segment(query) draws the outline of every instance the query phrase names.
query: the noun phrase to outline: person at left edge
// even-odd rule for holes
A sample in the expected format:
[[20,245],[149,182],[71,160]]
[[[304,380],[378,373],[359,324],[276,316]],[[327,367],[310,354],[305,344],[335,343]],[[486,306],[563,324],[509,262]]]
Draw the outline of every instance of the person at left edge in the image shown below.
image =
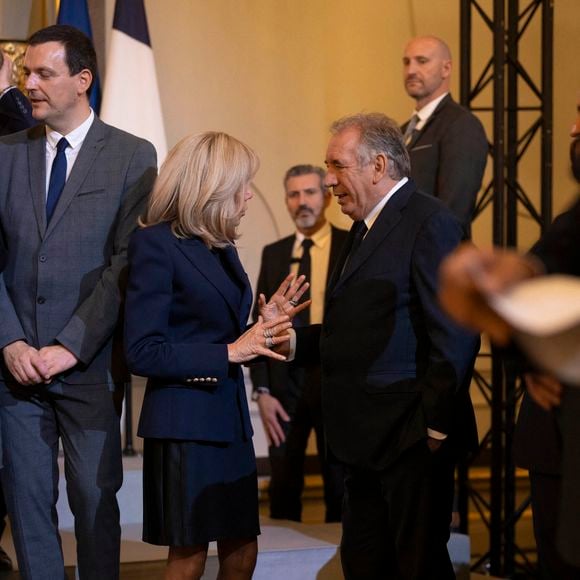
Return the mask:
[[0,51],[0,135],[6,135],[26,129],[34,125],[35,121],[32,115],[32,109],[29,101],[16,86],[12,84],[12,63],[11,59]]
[[102,123],[90,108],[88,96],[96,71],[96,54],[90,40],[74,27],[58,25],[39,30],[30,37],[24,63],[27,90],[38,126],[0,139],[0,234],[6,246],[6,265],[0,277],[0,345],[4,355],[0,378],[0,412],[4,466],[2,476],[21,577],[30,580],[63,579],[65,574],[56,510],[59,440],[64,450],[68,500],[75,519],[78,571],[81,580],[117,579],[119,575],[120,529],[116,494],[122,481],[119,405],[114,389],[129,379],[115,340],[122,300],[128,240],[143,209],[156,173],[156,156],[152,144]]
[[[36,123],[31,114],[31,104],[18,88],[12,84],[12,62],[10,58],[0,51],[0,136],[6,135],[26,129],[32,126]],[[5,521],[7,513],[3,491],[0,488],[0,539],[2,538],[6,525]],[[0,547],[0,570],[12,570],[12,561],[4,549]],[[0,238],[0,271],[4,268],[5,260],[4,244]]]
[[[259,529],[257,478],[250,420],[241,365],[259,355],[284,360],[268,348],[288,340],[289,316],[284,314],[266,322],[261,318],[245,332],[252,301],[251,287],[236,250],[237,229],[252,195],[250,183],[258,167],[258,158],[249,147],[225,133],[210,132],[184,138],[170,153],[161,170],[140,230],[133,235],[129,250],[130,271],[126,305],[126,350],[130,371],[148,378],[138,432],[144,439],[144,542],[170,546],[165,580],[202,577],[209,541],[217,540],[221,579],[251,579],[256,560]],[[297,283],[288,284],[289,276],[282,286],[294,298]]]

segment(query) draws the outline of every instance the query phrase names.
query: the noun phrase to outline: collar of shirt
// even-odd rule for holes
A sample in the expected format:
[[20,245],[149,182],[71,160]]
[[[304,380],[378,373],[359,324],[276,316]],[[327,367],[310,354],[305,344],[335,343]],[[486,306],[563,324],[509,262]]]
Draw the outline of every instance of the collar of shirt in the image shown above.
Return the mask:
[[408,177],[404,177],[396,183],[370,212],[364,220],[368,230],[372,227],[381,211],[387,203],[392,197],[403,185],[409,181]]
[[442,95],[427,104],[419,110],[412,111],[414,115],[416,114],[420,119],[415,128],[415,130],[420,131],[424,126],[429,118],[433,113],[439,104],[449,93],[447,92]]
[[47,146],[54,150],[55,150],[58,143],[63,136],[67,139],[69,146],[67,149],[75,150],[81,146],[94,120],[95,115],[92,108],[88,117],[82,124],[66,135],[63,135],[52,129],[47,126],[45,127],[46,131],[46,136]]
[[[331,231],[331,225],[327,220],[324,225],[314,234],[311,236],[314,246],[318,248],[323,248],[330,241]],[[297,257],[297,254],[301,253],[301,245],[306,236],[300,232],[298,230],[295,235],[296,239],[293,248],[293,256]]]
[[[65,136],[69,144],[65,151],[67,165],[66,178],[69,178],[73,166],[80,151],[82,145],[95,118],[95,115],[91,108],[89,116],[82,124]],[[45,151],[46,157],[46,187],[45,191],[47,195],[49,184],[50,176],[52,165],[57,153],[56,147],[63,135],[52,129],[46,126],[46,147]]]

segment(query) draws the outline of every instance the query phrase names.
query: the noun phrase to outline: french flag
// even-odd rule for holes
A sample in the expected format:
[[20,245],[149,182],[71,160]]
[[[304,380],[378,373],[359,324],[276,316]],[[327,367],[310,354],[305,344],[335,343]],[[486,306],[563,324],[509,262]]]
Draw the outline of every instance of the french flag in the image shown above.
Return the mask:
[[[61,0],[58,13],[57,20],[57,24],[65,24],[73,26],[84,32],[92,41],[92,30],[88,8],[86,0]],[[98,74],[93,81],[90,97],[90,104],[95,113],[99,114],[101,95],[99,79]]]
[[167,152],[167,145],[153,53],[150,40],[145,9],[143,0],[116,0],[113,25],[108,54],[100,118],[107,123],[150,141],[156,147],[159,165],[165,159]]

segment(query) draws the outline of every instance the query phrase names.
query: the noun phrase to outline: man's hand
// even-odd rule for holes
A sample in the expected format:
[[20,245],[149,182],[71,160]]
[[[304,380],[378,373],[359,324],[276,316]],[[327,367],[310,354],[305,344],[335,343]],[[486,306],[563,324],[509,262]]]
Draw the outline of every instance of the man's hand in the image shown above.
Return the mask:
[[46,365],[50,376],[53,377],[75,366],[78,362],[77,357],[62,345],[54,345],[41,348],[39,354]]
[[279,447],[286,439],[282,424],[280,423],[280,419],[287,422],[290,421],[290,418],[281,404],[276,398],[271,395],[266,393],[261,393],[257,401],[262,421],[268,441],[272,446]]
[[558,380],[550,375],[526,373],[524,378],[529,395],[539,406],[548,411],[554,407],[560,405],[561,399],[562,387]]
[[3,348],[3,352],[4,360],[10,372],[18,382],[23,385],[34,385],[50,381],[51,373],[47,364],[41,356],[39,351],[26,343],[25,341],[19,340],[8,345]]

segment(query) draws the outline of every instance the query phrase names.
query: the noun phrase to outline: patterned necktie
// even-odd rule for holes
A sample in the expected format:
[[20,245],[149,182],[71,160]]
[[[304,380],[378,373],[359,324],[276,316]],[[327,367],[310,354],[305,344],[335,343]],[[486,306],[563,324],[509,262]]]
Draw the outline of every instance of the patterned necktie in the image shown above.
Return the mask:
[[66,181],[67,163],[65,151],[69,144],[67,140],[63,137],[59,141],[57,145],[57,152],[52,164],[46,203],[46,214],[47,224],[49,223]]
[[[298,270],[298,275],[305,275],[307,282],[311,283],[311,257],[310,250],[314,243],[312,239],[306,238],[302,241],[302,247],[303,251]],[[301,312],[296,316],[296,320],[299,326],[306,326],[310,324],[310,307]],[[303,295],[301,301],[309,300],[311,296],[310,286]]]
[[403,137],[405,145],[408,146],[411,141],[417,125],[420,121],[419,115],[415,114],[410,120],[405,130]]

